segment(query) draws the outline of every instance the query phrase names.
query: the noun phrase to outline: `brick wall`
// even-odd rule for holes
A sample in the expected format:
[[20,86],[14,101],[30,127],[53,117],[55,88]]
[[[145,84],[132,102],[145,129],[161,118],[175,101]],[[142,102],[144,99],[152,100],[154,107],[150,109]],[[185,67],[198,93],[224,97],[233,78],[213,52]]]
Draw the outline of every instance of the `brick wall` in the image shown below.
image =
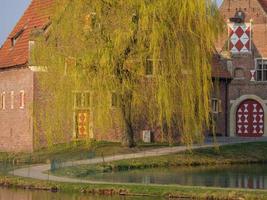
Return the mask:
[[[232,70],[233,79],[229,87],[229,97],[228,102],[229,106],[228,113],[228,128],[230,136],[236,134],[235,126],[236,116],[236,108],[240,104],[239,99],[243,99],[241,97],[258,97],[263,101],[267,99],[267,82],[261,82],[251,81],[251,70],[255,70],[255,58],[267,58],[267,16],[264,10],[258,0],[224,0],[224,1],[220,9],[221,14],[226,22],[229,22],[229,18],[234,17],[236,11],[241,10],[245,13],[245,22],[249,22],[252,21],[252,43],[251,52],[249,53],[232,54],[230,59],[232,62],[231,72]],[[225,34],[222,38],[224,38],[223,42],[221,42],[219,51],[227,49],[227,38]]]
[[[0,151],[11,151],[15,152],[22,151],[33,151],[33,132],[31,112],[32,111],[33,91],[33,73],[27,68],[11,68],[7,70],[0,70],[0,93],[5,92],[6,100],[6,110],[0,109]],[[22,110],[20,107],[20,90],[24,90],[25,94],[25,106]],[[11,109],[11,91],[15,92],[14,93],[14,107],[15,108]]]
[[227,21],[229,18],[234,16],[236,12],[236,11],[240,9],[246,13],[246,22],[249,22],[251,18],[252,20],[253,18],[253,23],[258,24],[266,23],[267,19],[267,15],[265,13],[258,0],[224,0],[223,4],[221,5],[220,10],[221,14],[225,21]]
[[219,80],[214,80],[213,83],[213,87],[211,97],[219,99],[221,102],[220,108],[218,113],[213,113],[213,117],[215,124],[215,134],[219,136],[228,136],[227,129],[227,122],[228,104],[228,100],[227,95],[229,87],[230,80],[225,79],[221,79]]
[[224,1],[220,9],[221,14],[226,22],[229,18],[233,17],[236,11],[240,9],[244,12],[246,16],[245,21],[249,22],[251,18],[253,20],[253,24],[252,33],[253,31],[252,40],[252,49],[251,53],[247,54],[232,55],[233,70],[233,76],[234,78],[230,85],[229,92],[229,100],[232,101],[243,95],[252,94],[259,96],[263,99],[267,99],[267,93],[262,92],[267,89],[267,84],[262,82],[251,82],[251,75],[250,71],[255,69],[255,59],[262,57],[264,58],[267,51],[267,28],[266,24],[267,20],[267,16],[265,12],[258,1],[259,0],[224,0]]

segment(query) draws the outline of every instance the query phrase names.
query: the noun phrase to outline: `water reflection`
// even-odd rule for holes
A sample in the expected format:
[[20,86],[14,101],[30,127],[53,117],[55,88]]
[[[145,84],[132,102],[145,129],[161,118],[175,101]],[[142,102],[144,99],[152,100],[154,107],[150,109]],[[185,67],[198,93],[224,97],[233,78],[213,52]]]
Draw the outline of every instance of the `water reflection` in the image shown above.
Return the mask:
[[[118,197],[119,196],[113,197],[98,196],[82,195],[77,194],[61,193],[55,193],[40,191],[19,190],[7,189],[0,188],[0,200],[151,200],[153,199],[145,198],[141,197],[143,198],[136,197],[132,198]],[[154,197],[153,200],[157,200]]]
[[235,165],[233,166],[224,166],[202,167],[187,167],[185,168],[179,167],[167,169],[165,168],[161,169],[152,169],[138,170],[119,172],[98,174],[92,175],[88,178],[95,180],[102,180],[112,182],[129,182],[133,183],[156,184],[176,184],[183,185],[202,186],[225,187],[241,188],[260,189],[267,189],[267,165]]

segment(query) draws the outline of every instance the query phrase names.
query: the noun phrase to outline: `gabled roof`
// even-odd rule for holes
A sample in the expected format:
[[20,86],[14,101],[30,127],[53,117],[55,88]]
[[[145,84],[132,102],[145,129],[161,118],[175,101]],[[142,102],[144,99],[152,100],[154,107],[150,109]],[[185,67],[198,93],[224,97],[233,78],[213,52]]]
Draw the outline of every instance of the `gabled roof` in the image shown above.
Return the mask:
[[[0,50],[0,68],[6,68],[20,65],[27,64],[29,57],[29,45],[30,35],[32,30],[37,28],[41,28],[49,22],[49,13],[48,11],[52,4],[53,0],[33,0],[23,15],[10,34]],[[13,42],[14,46],[12,44],[12,40],[16,40]]]
[[267,0],[258,0],[262,7],[265,11],[266,13],[267,11]]

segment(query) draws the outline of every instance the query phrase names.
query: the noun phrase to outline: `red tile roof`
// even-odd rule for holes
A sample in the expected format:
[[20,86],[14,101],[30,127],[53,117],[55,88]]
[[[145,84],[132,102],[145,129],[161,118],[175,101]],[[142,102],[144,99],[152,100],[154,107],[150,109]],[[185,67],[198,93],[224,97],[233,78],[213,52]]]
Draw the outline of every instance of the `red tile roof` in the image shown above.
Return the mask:
[[265,11],[266,13],[267,11],[267,0],[258,0],[262,7]]
[[[29,6],[5,42],[0,50],[0,68],[6,68],[19,65],[26,64],[29,58],[29,42],[31,31],[36,28],[40,28],[44,26],[49,20],[49,14],[48,9],[51,5],[53,0],[33,0]],[[12,48],[12,38],[18,37],[14,46]]]
[[231,75],[229,71],[223,67],[222,63],[221,63],[219,58],[216,56],[214,56],[212,62],[212,78],[229,79],[231,79]]

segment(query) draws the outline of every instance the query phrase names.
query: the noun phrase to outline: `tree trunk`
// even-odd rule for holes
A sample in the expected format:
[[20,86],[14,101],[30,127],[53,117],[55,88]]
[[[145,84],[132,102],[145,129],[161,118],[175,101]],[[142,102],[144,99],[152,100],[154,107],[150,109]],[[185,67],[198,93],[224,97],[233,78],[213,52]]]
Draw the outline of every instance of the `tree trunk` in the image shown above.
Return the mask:
[[169,145],[173,145],[174,144],[174,140],[175,130],[176,126],[174,120],[172,120],[171,124],[168,124],[166,118],[164,118],[162,122],[162,142],[168,142]]
[[134,137],[134,133],[132,125],[132,99],[133,99],[131,91],[125,91],[121,98],[121,103],[122,115],[124,122],[125,126],[123,135],[122,140],[122,145],[131,148],[135,146]]

